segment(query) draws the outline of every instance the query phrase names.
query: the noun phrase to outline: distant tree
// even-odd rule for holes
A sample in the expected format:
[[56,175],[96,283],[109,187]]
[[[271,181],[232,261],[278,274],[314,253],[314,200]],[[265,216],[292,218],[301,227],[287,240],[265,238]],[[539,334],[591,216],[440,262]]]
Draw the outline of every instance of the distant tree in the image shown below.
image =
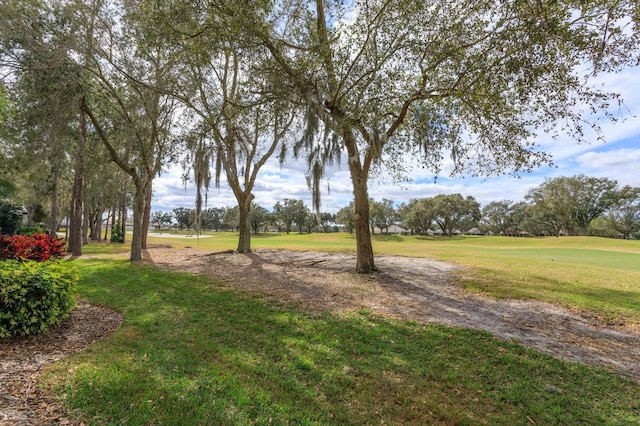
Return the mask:
[[414,234],[414,229],[408,224],[408,220],[411,202],[416,201],[413,199],[408,202],[401,202],[397,210],[398,215],[401,225],[402,226],[407,229],[410,230],[411,234]]
[[557,236],[563,231],[568,235],[581,234],[585,235],[590,222],[604,213],[614,203],[614,192],[617,187],[617,182],[606,178],[597,178],[579,175],[571,177],[559,177],[545,180],[544,183],[535,188],[531,189],[525,197],[533,207],[533,215],[540,221],[549,225]]
[[313,230],[315,227],[319,225],[318,218],[319,218],[319,214],[314,213],[310,211],[305,222],[305,228],[306,232],[310,234]]
[[573,177],[570,181],[573,187],[573,195],[576,200],[575,222],[579,231],[583,236],[587,233],[587,229],[591,221],[603,215],[615,202],[615,192],[618,186],[617,181],[604,178],[587,177],[583,175],[579,175]]
[[419,199],[413,199],[408,202],[410,203],[404,203],[398,208],[398,212],[404,227],[411,230],[412,233],[423,235],[426,234],[433,224],[434,215],[433,202],[433,198],[423,198]]
[[513,202],[509,200],[505,200],[503,201],[495,201],[488,204],[482,208],[482,213],[481,226],[495,234],[504,235],[508,235],[513,231],[514,223],[512,216],[512,208]]
[[232,207],[227,207],[224,214],[223,221],[224,225],[229,229],[234,231],[238,229],[239,225],[239,209],[237,205]]
[[151,221],[154,226],[158,229],[171,225],[173,219],[173,215],[171,212],[157,211],[152,213],[151,217]]
[[562,234],[563,230],[568,233],[572,232],[574,228],[574,224],[571,220],[571,210],[567,204],[557,203],[552,203],[549,198],[549,190],[546,198],[542,193],[528,194],[526,198],[531,201],[529,210],[530,216],[527,226],[529,228],[535,227],[538,231],[538,235],[542,230],[558,237]]
[[335,222],[344,226],[344,230],[349,233],[353,233],[355,229],[354,218],[354,205],[352,201],[348,206],[341,208],[336,214]]
[[[298,228],[298,232],[302,233],[309,223],[310,219],[311,212],[309,208],[305,206],[303,200],[293,200],[289,206],[294,222]],[[315,217],[313,221],[315,227]]]
[[394,204],[393,200],[384,198],[381,202],[376,201],[372,199],[369,202],[370,205],[369,210],[370,214],[369,218],[372,230],[374,234],[376,226],[383,233],[387,233],[390,226],[394,224],[397,218],[396,210],[393,205]]
[[250,220],[251,228],[254,234],[258,234],[263,227],[269,223],[270,219],[270,212],[262,206],[252,203],[250,214]]
[[606,214],[606,218],[609,225],[623,236],[623,238],[628,239],[635,233],[640,232],[640,188],[635,187],[626,186],[615,193],[615,201]]
[[336,218],[336,214],[326,213],[322,213],[318,216],[320,220],[318,224],[322,227],[323,233],[328,233],[331,228],[331,224],[335,222]]
[[202,228],[210,230],[219,231],[223,222],[225,212],[225,208],[207,208],[202,210],[201,217],[201,224]]
[[285,198],[282,203],[275,203],[273,213],[281,220],[284,225],[285,230],[287,234],[290,233],[292,225],[295,223],[298,226],[300,234],[305,225],[307,217],[309,213],[309,209],[305,206],[303,201],[294,199]]
[[598,217],[591,222],[588,229],[588,235],[593,236],[611,238],[616,238],[621,234],[613,228],[606,217]]
[[273,207],[271,217],[271,223],[276,229],[280,233],[284,229],[286,229],[286,225],[285,218],[283,214],[282,210],[284,206],[278,201]]
[[517,236],[522,232],[528,232],[536,235],[540,234],[540,231],[532,218],[531,211],[531,207],[523,200],[512,205],[510,209],[510,216],[513,228],[512,233]]
[[192,213],[192,209],[181,207],[172,209],[173,215],[177,222],[179,230],[182,230],[186,228],[188,231],[194,223],[194,217]]
[[445,235],[452,236],[454,232],[463,228],[467,229],[477,224],[481,216],[480,207],[479,203],[471,196],[463,198],[461,194],[452,194],[450,195],[439,195],[433,198],[433,204],[434,220]]

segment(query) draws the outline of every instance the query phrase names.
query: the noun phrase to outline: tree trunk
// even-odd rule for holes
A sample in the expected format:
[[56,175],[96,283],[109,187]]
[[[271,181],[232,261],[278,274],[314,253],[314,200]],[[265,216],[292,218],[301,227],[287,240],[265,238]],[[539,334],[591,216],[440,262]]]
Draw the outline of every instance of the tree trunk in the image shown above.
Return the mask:
[[127,183],[128,177],[123,179],[121,191],[120,204],[120,222],[122,239],[122,243],[126,243],[126,232],[127,208],[126,204],[127,192]]
[[146,184],[139,179],[135,183],[136,190],[135,191],[133,211],[133,231],[130,256],[130,261],[137,261],[142,260],[142,230],[146,199]]
[[52,193],[51,194],[51,200],[50,219],[48,227],[50,234],[55,236],[56,234],[58,223],[57,224],[58,214],[58,184],[59,174],[58,167],[54,166],[53,171],[51,186]]
[[101,205],[97,211],[95,217],[95,229],[96,241],[101,241],[102,239],[102,227],[103,221],[104,207]]
[[147,237],[150,221],[150,216],[152,196],[152,183],[150,182],[146,190],[145,201],[145,207],[143,215],[142,225],[142,229],[141,244],[142,249],[147,249]]
[[112,204],[111,213],[111,223],[110,227],[111,235],[113,235],[113,231],[115,227],[116,223],[117,206],[116,205],[115,200],[113,206]]
[[351,132],[347,131],[343,136],[349,159],[349,169],[352,181],[354,196],[354,226],[356,238],[356,272],[361,273],[369,273],[378,271],[374,263],[374,257],[371,239],[371,230],[369,222],[370,216],[368,190],[367,186],[368,174],[367,168],[361,163],[357,147],[357,143]]
[[96,241],[101,241],[101,231],[103,210],[102,206],[98,205],[94,210],[92,216],[90,226],[91,226],[90,235],[90,239]]
[[82,256],[82,230],[84,173],[84,151],[86,132],[86,121],[84,112],[80,110],[80,131],[79,135],[75,161],[75,170],[72,194],[72,204],[68,230],[69,230],[69,250],[73,256]]
[[107,212],[108,215],[104,222],[104,230],[105,228],[103,240],[105,240],[106,241],[108,237],[108,227],[110,215],[110,211],[108,209]]
[[95,209],[91,209],[91,211],[87,213],[86,217],[88,220],[87,219],[88,227],[88,239],[91,240],[95,240]]
[[239,213],[239,223],[238,227],[239,233],[239,240],[236,252],[239,253],[251,253],[251,225],[250,221],[251,211],[251,201],[254,197],[251,195],[238,199]]
[[82,232],[82,242],[83,246],[88,244],[88,237],[89,223],[90,219],[87,212],[83,211]]
[[366,182],[356,180],[353,185],[354,191],[354,204],[355,208],[354,215],[354,225],[356,237],[356,247],[357,251],[356,262],[356,271],[359,273],[369,273],[378,271],[374,263],[374,259],[369,222],[369,202]]

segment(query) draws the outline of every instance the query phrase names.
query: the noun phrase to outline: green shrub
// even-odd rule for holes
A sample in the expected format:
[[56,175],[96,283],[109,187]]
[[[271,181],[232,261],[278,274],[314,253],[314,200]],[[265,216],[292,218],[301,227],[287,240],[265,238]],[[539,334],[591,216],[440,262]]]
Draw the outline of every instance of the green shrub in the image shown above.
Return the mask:
[[118,220],[115,225],[115,227],[112,227],[111,237],[110,241],[116,243],[124,243],[124,236],[122,232],[122,229],[120,220]]
[[58,323],[69,314],[75,305],[74,293],[79,278],[74,265],[67,262],[50,261],[44,262],[7,260],[0,262],[0,338],[13,336],[34,334],[43,332],[50,326]]
[[45,232],[45,231],[42,226],[22,226],[15,232],[19,235],[33,236],[35,234],[41,234]]

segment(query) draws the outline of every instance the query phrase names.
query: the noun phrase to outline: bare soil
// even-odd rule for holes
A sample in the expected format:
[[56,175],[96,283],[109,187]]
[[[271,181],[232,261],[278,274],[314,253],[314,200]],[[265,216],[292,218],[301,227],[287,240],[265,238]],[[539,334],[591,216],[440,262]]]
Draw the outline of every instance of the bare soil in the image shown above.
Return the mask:
[[[611,371],[640,383],[640,331],[637,327],[621,324],[606,324],[594,315],[577,312],[555,305],[536,301],[495,299],[465,292],[457,282],[461,268],[455,265],[431,259],[390,256],[376,256],[376,264],[383,272],[371,275],[354,274],[355,258],[352,254],[269,250],[259,250],[247,255],[228,252],[209,253],[190,248],[155,247],[145,252],[145,262],[167,269],[208,275],[230,288],[259,293],[269,298],[294,302],[310,312],[333,311],[368,311],[373,315],[487,331],[501,338],[514,341],[564,360],[605,367]],[[36,379],[40,368],[88,345],[115,329],[122,320],[118,314],[105,308],[81,304],[62,325],[44,335],[20,339],[0,340],[0,425],[57,424],[78,424],[66,416],[50,397],[36,387]]]

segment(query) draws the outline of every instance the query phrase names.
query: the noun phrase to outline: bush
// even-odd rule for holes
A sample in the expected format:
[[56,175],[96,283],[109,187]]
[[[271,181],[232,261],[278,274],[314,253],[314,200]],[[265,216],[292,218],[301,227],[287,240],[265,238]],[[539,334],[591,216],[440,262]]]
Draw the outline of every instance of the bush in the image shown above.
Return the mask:
[[0,236],[0,260],[32,260],[42,262],[54,258],[60,258],[64,256],[65,252],[65,243],[63,240],[47,234],[40,234],[36,233],[31,236],[26,235]]
[[75,306],[74,294],[78,280],[78,275],[73,264],[50,261],[46,262],[8,260],[0,262],[0,338],[14,336],[34,334],[43,332],[50,326],[59,323]]
[[16,234],[23,235],[33,236],[35,234],[43,233],[46,231],[41,227],[43,226],[22,226],[17,230]]
[[112,227],[111,233],[111,237],[110,241],[116,243],[124,243],[124,236],[122,232],[122,228],[120,220],[118,220],[115,225],[116,226]]

